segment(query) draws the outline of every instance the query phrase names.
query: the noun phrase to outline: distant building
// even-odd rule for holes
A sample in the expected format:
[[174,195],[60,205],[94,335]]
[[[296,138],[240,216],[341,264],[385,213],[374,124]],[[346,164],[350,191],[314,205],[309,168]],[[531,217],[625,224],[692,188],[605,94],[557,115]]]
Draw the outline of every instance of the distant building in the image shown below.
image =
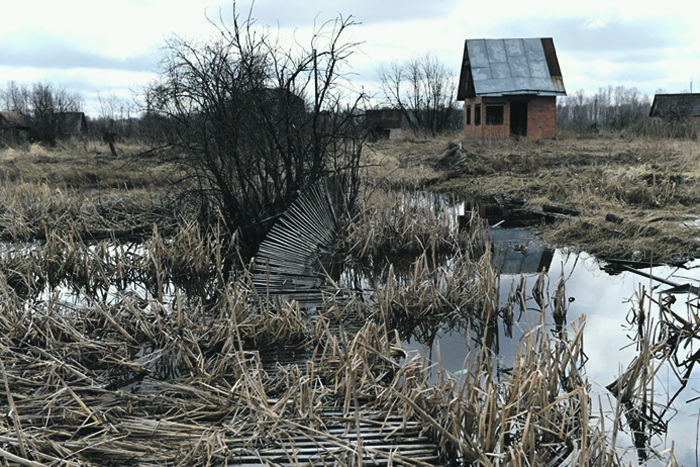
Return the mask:
[[680,94],[656,94],[651,107],[649,116],[659,118],[666,121],[673,122],[683,122],[692,119],[693,121],[700,122],[700,93],[682,93]]
[[31,134],[31,127],[25,117],[19,113],[11,112],[0,112],[0,143],[11,144],[15,144],[27,142],[30,138]]
[[532,38],[527,39],[484,39],[466,40],[459,84],[457,99],[464,102],[464,129],[466,137],[491,139],[526,136],[536,136],[544,138],[556,137],[556,96],[566,95],[562,76],[552,38]]
[[403,116],[399,109],[374,109],[370,110],[367,110],[365,114],[366,123],[372,135],[379,138],[390,138],[396,136],[401,133],[402,129]]
[[57,138],[62,138],[86,135],[88,130],[87,125],[87,121],[84,112],[56,112],[56,119],[58,130]]

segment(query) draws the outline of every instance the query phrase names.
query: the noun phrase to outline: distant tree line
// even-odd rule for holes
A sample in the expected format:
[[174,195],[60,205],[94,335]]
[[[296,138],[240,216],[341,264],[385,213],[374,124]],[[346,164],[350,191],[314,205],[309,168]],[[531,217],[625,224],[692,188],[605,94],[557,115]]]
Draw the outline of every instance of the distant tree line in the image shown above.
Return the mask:
[[577,91],[565,97],[558,99],[557,110],[557,128],[564,129],[596,131],[603,129],[618,131],[625,129],[648,119],[651,106],[651,99],[639,91],[636,87],[628,88],[621,86],[614,87],[611,85],[605,88],[600,88],[596,94],[588,95],[582,90]]
[[[0,111],[11,112],[21,115],[27,126],[32,129],[26,141],[53,145],[59,140],[70,138],[76,135],[74,129],[69,127],[75,121],[65,118],[66,113],[83,112],[84,102],[80,94],[62,85],[41,82],[27,84],[10,81],[0,88]],[[110,92],[106,95],[98,94],[99,112],[96,116],[85,116],[88,130],[79,136],[95,139],[110,138],[114,140],[137,138],[149,142],[162,141],[162,131],[158,128],[163,122],[156,122],[152,115],[144,115],[140,106],[137,102],[121,98]]]
[[456,76],[433,55],[428,54],[402,62],[393,62],[380,65],[378,72],[381,88],[380,100],[384,106],[400,110],[406,127],[414,131],[432,135],[461,129],[462,121],[462,106],[455,101],[456,85]]

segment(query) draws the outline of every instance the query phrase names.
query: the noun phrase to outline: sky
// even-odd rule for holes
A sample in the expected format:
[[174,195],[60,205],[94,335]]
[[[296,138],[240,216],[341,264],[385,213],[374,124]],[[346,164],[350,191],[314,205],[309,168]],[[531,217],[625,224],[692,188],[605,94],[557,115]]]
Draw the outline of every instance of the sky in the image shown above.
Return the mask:
[[[700,2],[669,0],[662,2],[599,0],[578,1],[448,0],[257,0],[251,9],[257,25],[282,39],[294,37],[305,46],[315,26],[338,16],[351,17],[358,24],[348,29],[346,39],[359,44],[349,63],[352,82],[371,94],[379,94],[378,67],[383,64],[401,63],[430,53],[458,77],[465,39],[553,37],[568,95],[583,89],[589,95],[608,85],[634,88],[651,97],[657,92],[700,92],[700,33],[694,32],[694,24],[700,15]],[[98,117],[109,102],[127,103],[157,76],[165,40],[174,35],[193,40],[208,40],[216,31],[207,18],[231,18],[232,1],[214,0],[30,0],[18,1],[0,0],[3,4],[0,17],[0,89],[10,81],[22,84],[47,83],[80,93],[89,116]],[[240,0],[235,7],[244,17],[251,8],[250,0]]]

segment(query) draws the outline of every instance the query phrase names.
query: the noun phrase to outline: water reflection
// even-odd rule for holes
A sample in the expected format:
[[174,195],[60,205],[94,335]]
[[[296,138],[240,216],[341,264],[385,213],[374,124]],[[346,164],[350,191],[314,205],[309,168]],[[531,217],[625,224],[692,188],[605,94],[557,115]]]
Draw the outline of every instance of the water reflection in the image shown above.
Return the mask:
[[[561,250],[548,252],[532,238],[526,239],[521,232],[513,232],[513,236],[502,243],[508,254],[520,253],[533,261],[513,261],[502,263],[500,301],[504,304],[524,279],[530,300],[535,301],[532,288],[541,276],[546,282],[542,290],[556,292],[558,280],[565,280],[566,316],[558,316],[548,313],[544,324],[555,335],[560,335],[567,323],[586,315],[585,342],[584,348],[588,357],[585,369],[597,398],[597,410],[602,410],[613,421],[615,417],[616,397],[620,397],[630,431],[628,442],[617,440],[625,460],[654,463],[654,454],[674,447],[675,456],[683,464],[695,463],[696,455],[697,415],[700,410],[700,380],[692,371],[700,356],[696,339],[697,316],[692,313],[690,319],[680,311],[672,311],[671,305],[680,305],[695,313],[699,306],[695,286],[700,280],[700,261],[680,267],[660,266],[648,267],[645,275],[627,270],[616,269],[614,274],[606,273],[607,265],[585,254],[574,254]],[[456,376],[466,367],[478,336],[468,327],[455,327],[442,323],[432,329],[423,329],[405,335],[405,346],[427,358],[435,379],[437,365]],[[504,326],[498,327],[496,365],[503,371],[507,371],[518,344],[518,339],[540,319],[540,307],[533,304],[514,321],[511,339]],[[654,336],[656,342],[661,338],[671,339],[664,348],[646,349],[651,359],[643,371],[648,371],[648,390],[628,378],[640,356],[640,343],[644,333],[666,333]],[[673,353],[670,364],[660,361],[672,351],[682,351],[678,357]],[[667,315],[664,319],[653,311],[660,305]],[[519,265],[520,271],[510,269],[502,264]],[[512,248],[513,244],[526,246],[521,252]],[[543,268],[549,272],[545,277],[535,273]],[[662,326],[655,326],[661,319],[666,321]]]

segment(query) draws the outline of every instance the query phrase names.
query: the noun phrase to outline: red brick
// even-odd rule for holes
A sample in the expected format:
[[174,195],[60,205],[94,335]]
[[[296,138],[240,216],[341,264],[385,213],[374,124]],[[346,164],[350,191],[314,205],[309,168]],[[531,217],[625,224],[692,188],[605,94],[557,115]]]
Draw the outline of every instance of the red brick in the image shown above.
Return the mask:
[[[495,139],[510,138],[510,101],[516,101],[521,102],[526,101],[528,105],[527,111],[528,115],[527,122],[527,137],[554,138],[556,134],[556,96],[515,96],[493,97],[478,96],[464,100],[464,120],[466,124],[466,110],[468,105],[472,113],[471,124],[464,126],[465,137],[470,138]],[[485,118],[485,107],[490,104],[504,104],[504,118],[503,125],[486,125]],[[481,103],[481,126],[474,126],[474,107]]]

